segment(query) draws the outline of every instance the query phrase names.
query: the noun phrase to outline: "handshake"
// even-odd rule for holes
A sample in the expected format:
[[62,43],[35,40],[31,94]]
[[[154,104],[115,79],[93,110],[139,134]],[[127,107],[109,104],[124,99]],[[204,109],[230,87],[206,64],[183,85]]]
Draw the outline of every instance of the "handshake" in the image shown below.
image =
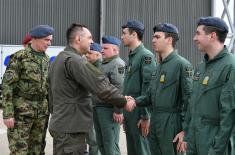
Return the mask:
[[129,112],[130,112],[136,107],[136,103],[134,98],[130,96],[125,96],[125,97],[127,101],[126,105],[124,107],[125,110]]

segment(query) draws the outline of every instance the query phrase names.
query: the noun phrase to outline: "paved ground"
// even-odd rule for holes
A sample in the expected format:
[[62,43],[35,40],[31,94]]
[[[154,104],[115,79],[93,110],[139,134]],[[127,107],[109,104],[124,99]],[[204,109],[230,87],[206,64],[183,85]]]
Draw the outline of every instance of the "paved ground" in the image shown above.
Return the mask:
[[[8,145],[7,137],[6,132],[6,128],[3,123],[2,116],[2,110],[0,110],[0,155],[7,155],[9,154]],[[120,133],[120,147],[122,155],[126,155],[127,154],[126,151],[126,145],[125,134],[122,129]],[[46,151],[46,155],[52,155],[52,138],[49,133],[47,133],[46,142],[47,140]]]

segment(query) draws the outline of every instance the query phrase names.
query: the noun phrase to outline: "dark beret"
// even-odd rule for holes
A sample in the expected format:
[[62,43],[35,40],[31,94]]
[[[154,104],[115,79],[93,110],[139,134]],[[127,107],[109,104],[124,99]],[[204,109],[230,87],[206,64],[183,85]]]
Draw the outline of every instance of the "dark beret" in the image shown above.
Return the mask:
[[97,51],[97,52],[101,52],[102,49],[100,44],[96,43],[92,43],[90,47],[90,50]]
[[215,27],[225,32],[228,32],[229,30],[228,26],[227,25],[224,20],[221,19],[217,17],[213,17],[209,16],[210,17],[203,17],[199,18],[198,22],[197,23],[198,27],[200,25],[211,26]]
[[112,36],[106,36],[102,37],[102,43],[105,44],[113,44],[119,46],[121,45],[121,41],[117,38]]
[[41,38],[46,37],[50,35],[53,35],[54,31],[54,29],[48,25],[39,25],[35,27],[29,32],[29,35],[33,38]]
[[160,24],[159,24],[155,26],[154,25],[153,31],[156,32],[160,32],[158,31],[162,32],[173,33],[178,34],[179,33],[178,29],[175,25],[168,23],[162,23]]
[[122,24],[122,28],[131,28],[143,34],[145,29],[143,23],[139,21],[134,20],[131,20],[127,21],[127,23],[123,25]]

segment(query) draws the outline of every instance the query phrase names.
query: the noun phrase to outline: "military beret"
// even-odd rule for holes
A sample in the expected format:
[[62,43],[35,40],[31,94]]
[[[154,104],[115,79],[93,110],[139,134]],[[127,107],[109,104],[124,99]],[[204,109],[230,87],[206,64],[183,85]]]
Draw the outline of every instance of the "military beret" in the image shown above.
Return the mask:
[[29,32],[29,35],[33,38],[41,38],[46,37],[50,35],[53,35],[54,31],[54,29],[48,25],[39,25],[35,27]]
[[121,41],[117,38],[112,36],[106,36],[102,37],[102,43],[105,44],[113,44],[119,46],[121,45]]
[[32,39],[30,35],[28,34],[27,33],[23,40],[22,44],[25,45],[27,45]]
[[203,17],[199,18],[198,22],[197,23],[198,27],[200,25],[212,26],[222,30],[222,31],[227,32],[229,31],[229,29],[227,25],[224,20],[221,19],[217,17],[213,17],[209,16],[210,17]]
[[178,29],[175,25],[168,23],[162,23],[160,24],[159,24],[155,26],[154,25],[153,31],[155,32],[159,32],[159,31],[163,32],[172,33],[178,34],[179,33]]
[[128,21],[127,22],[127,23],[123,25],[122,24],[122,28],[131,28],[143,34],[145,29],[143,23],[142,23],[139,21],[134,20],[130,20]]
[[97,51],[97,52],[101,52],[102,48],[101,48],[100,44],[96,43],[92,43],[90,47],[90,50]]

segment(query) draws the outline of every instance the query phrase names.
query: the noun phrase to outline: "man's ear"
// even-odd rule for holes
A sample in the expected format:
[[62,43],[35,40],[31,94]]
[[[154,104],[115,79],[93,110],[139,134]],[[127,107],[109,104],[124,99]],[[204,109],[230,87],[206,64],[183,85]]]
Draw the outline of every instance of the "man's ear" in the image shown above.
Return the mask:
[[213,40],[216,40],[217,39],[217,35],[216,32],[211,32],[211,37],[209,37]]
[[171,37],[167,37],[167,42],[170,44],[172,44],[173,40],[173,38]]
[[75,40],[76,42],[80,42],[80,38],[81,39],[79,35],[76,35]]

